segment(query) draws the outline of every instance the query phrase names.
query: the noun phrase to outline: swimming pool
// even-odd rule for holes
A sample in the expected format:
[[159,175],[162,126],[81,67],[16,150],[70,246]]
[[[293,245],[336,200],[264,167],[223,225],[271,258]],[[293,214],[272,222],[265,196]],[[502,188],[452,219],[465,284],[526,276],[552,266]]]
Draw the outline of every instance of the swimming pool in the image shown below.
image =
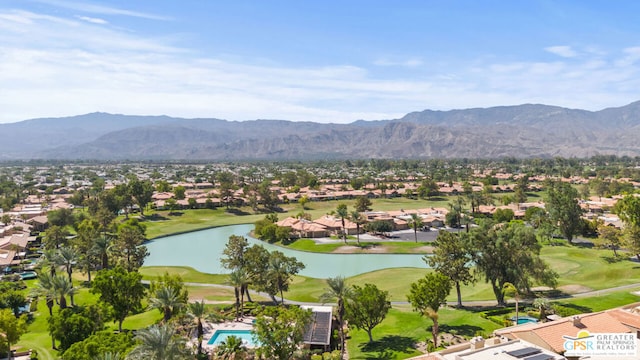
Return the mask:
[[228,337],[233,336],[239,337],[246,346],[251,347],[255,347],[256,345],[253,339],[253,334],[251,330],[216,330],[212,337],[210,339],[207,344],[216,346],[227,339]]
[[[538,321],[538,319],[528,316],[519,316],[517,320],[517,325],[519,325],[529,323],[537,323]],[[514,315],[510,320],[515,322],[516,318]]]

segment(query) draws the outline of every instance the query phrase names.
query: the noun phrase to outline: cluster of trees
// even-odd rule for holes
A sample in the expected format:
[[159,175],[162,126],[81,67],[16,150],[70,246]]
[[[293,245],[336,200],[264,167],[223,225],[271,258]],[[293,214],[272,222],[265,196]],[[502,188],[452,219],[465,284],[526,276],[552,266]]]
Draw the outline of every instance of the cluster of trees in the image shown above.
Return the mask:
[[300,271],[304,269],[305,265],[294,257],[288,257],[278,250],[270,252],[260,245],[249,246],[247,239],[241,236],[231,235],[223,251],[224,256],[221,260],[222,266],[231,271],[228,282],[235,288],[237,313],[241,316],[243,312],[241,308],[246,294],[250,302],[249,285],[258,291],[263,291],[271,297],[274,303],[278,303],[276,296],[280,295],[282,304],[284,302],[283,293],[287,291],[293,277]]

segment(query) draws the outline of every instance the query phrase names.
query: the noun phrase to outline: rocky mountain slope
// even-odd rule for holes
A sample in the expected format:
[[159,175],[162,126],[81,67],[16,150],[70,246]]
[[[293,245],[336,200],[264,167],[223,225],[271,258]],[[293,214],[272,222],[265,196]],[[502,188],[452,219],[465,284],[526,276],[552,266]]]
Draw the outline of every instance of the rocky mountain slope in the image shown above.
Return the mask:
[[0,124],[0,160],[21,159],[169,160],[284,160],[367,158],[484,158],[510,156],[521,157],[584,157],[600,154],[610,154],[636,156],[640,154],[640,101],[625,106],[593,112],[545,105],[524,105],[444,111],[426,111],[410,113],[400,119],[371,121],[357,121],[350,124],[325,124],[276,120],[230,121],[215,119],[185,119],[162,116],[133,116],[97,113],[64,118],[37,119],[8,124]]

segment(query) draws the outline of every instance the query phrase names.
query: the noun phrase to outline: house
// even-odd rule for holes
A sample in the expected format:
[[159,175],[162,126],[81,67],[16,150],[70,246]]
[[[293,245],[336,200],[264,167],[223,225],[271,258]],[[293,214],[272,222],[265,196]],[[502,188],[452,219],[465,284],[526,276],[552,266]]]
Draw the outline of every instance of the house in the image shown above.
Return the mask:
[[469,342],[457,345],[451,346],[444,350],[437,352],[412,358],[409,360],[483,360],[487,359],[504,360],[565,360],[567,359],[563,356],[542,348],[524,340],[511,340],[498,337],[484,340],[482,337],[475,337]]
[[[495,331],[494,335],[501,336],[514,340],[518,339],[527,341],[558,354],[565,354],[564,344],[567,337],[579,337],[580,333],[601,333],[634,334],[637,342],[640,328],[640,315],[634,312],[635,308],[627,307],[566,317],[554,321],[543,323],[532,323],[509,327]],[[617,355],[616,360],[638,359],[638,356],[626,357]],[[600,357],[591,355],[590,359],[600,359]],[[566,357],[570,360],[578,359],[573,357]]]

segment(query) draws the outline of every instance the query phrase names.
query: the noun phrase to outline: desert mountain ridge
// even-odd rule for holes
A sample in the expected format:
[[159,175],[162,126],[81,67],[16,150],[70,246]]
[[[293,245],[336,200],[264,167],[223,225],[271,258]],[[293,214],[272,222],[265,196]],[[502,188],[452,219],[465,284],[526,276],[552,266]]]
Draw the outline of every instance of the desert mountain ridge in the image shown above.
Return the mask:
[[366,121],[360,120],[347,124],[333,124],[279,120],[230,121],[218,119],[189,119],[164,116],[142,116],[96,113],[68,117],[34,119],[0,125],[0,160],[54,159],[73,160],[191,160],[205,161],[258,160],[303,160],[377,158],[426,158],[567,157],[587,157],[600,154],[640,156],[640,101],[625,106],[592,111],[534,104],[442,111],[427,110],[409,113],[400,119]]

